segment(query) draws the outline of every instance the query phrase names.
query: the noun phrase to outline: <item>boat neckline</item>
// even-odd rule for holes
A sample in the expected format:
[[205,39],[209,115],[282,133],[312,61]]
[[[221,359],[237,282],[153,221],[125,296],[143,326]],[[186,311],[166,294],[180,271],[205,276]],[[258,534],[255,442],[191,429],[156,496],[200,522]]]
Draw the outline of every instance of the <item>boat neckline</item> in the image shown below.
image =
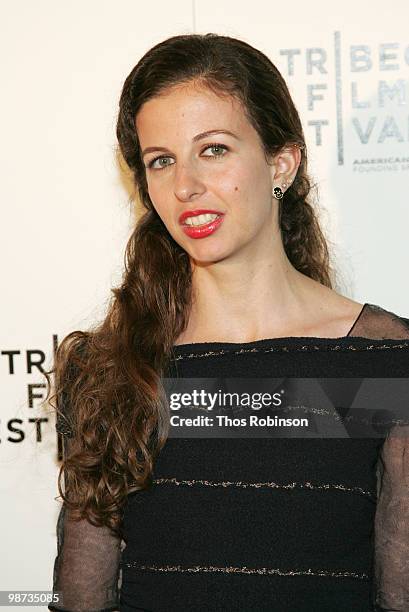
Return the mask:
[[200,342],[177,344],[172,347],[174,353],[188,351],[192,349],[197,350],[206,349],[220,348],[224,347],[229,348],[238,348],[242,347],[247,348],[257,348],[272,344],[289,344],[310,342],[314,342],[318,344],[333,343],[335,342],[367,339],[359,336],[349,336],[360,319],[365,309],[372,305],[365,302],[349,330],[345,336],[333,337],[307,336],[286,336],[270,338],[265,338],[257,340],[245,342],[212,341],[208,342]]

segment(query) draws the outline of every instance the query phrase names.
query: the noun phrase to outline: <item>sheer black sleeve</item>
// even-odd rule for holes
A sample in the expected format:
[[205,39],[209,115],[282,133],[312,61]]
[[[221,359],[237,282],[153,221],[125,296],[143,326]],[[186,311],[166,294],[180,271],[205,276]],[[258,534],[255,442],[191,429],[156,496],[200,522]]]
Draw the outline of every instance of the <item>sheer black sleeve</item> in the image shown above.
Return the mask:
[[375,611],[382,611],[407,612],[409,608],[409,425],[399,425],[393,427],[386,438],[379,457],[377,469],[378,485],[378,500],[375,518],[375,596]]
[[[377,502],[374,529],[374,611],[379,612],[409,612],[409,424],[409,417],[399,424],[394,424],[382,444],[377,464]],[[374,339],[392,339],[407,341],[409,337],[409,320],[374,304],[366,304],[348,335]]]
[[[53,603],[48,606],[49,610],[68,612],[111,612],[119,610],[121,540],[113,534],[108,527],[95,527],[85,519],[75,522],[70,519],[70,512],[63,502],[57,521],[57,555],[54,563],[53,582],[53,594],[59,592],[63,600],[59,603]],[[71,432],[67,421],[57,418],[57,431],[62,434],[64,455],[70,452]]]

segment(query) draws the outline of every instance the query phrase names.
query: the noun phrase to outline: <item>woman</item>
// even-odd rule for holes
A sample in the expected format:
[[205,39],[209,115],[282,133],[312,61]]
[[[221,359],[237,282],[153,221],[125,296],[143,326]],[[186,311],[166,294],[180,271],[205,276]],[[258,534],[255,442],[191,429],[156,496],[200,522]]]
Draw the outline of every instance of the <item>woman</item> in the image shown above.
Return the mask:
[[241,40],[210,34],[174,36],[150,49],[126,78],[121,97],[117,129],[120,150],[130,169],[146,212],[137,224],[127,246],[126,268],[122,285],[116,289],[106,319],[91,331],[70,333],[59,346],[55,362],[55,395],[59,409],[57,428],[64,436],[64,490],[58,482],[64,502],[58,522],[58,552],[54,572],[54,588],[65,599],[50,610],[114,610],[129,611],[232,610],[323,611],[408,609],[407,565],[409,561],[406,521],[409,514],[405,491],[404,436],[368,439],[169,438],[169,412],[162,378],[330,377],[407,376],[409,359],[409,321],[375,305],[358,303],[335,292],[327,245],[308,195],[307,155],[301,122],[282,76],[266,56]]

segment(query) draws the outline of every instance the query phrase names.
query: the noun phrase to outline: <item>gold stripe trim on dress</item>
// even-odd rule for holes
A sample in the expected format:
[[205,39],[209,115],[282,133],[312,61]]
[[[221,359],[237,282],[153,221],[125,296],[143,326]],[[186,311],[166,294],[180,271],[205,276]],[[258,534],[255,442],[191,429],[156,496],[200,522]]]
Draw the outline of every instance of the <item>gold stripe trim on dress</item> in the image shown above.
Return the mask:
[[314,484],[310,482],[300,483],[294,482],[286,484],[278,483],[269,481],[265,482],[222,481],[217,481],[200,479],[180,480],[173,478],[160,478],[152,480],[156,484],[171,484],[179,486],[194,486],[196,485],[212,487],[223,487],[254,488],[259,489],[263,488],[282,489],[287,489],[291,490],[298,489],[321,490],[332,490],[334,489],[346,492],[357,493],[369,497],[374,497],[374,492],[368,491],[358,486],[351,487],[341,484],[326,483],[324,484]]
[[380,345],[356,346],[350,344],[345,346],[340,344],[332,346],[325,345],[277,346],[259,349],[254,347],[254,348],[234,350],[222,349],[218,351],[207,351],[176,356],[171,358],[171,361],[177,361],[185,359],[222,356],[230,354],[240,355],[250,353],[287,352],[337,351],[346,351],[350,350],[355,351],[378,350],[401,348],[409,348],[409,342],[405,342],[391,345],[384,344]]
[[277,568],[268,568],[264,567],[258,568],[250,568],[246,566],[240,567],[228,566],[224,567],[216,566],[200,566],[198,565],[190,567],[178,565],[167,565],[163,566],[153,565],[143,565],[136,562],[127,562],[122,565],[130,568],[147,571],[164,572],[193,573],[218,573],[233,574],[266,575],[293,576],[306,576],[337,577],[335,578],[350,577],[365,580],[369,579],[369,574],[347,571],[311,570],[313,569],[301,570],[284,570]]

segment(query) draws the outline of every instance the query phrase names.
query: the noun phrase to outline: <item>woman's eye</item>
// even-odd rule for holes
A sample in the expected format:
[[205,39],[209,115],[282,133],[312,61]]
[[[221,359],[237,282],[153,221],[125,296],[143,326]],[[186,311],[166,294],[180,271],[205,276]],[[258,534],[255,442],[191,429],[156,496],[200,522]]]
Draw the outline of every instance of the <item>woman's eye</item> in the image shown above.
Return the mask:
[[160,156],[160,157],[153,159],[148,165],[149,168],[158,169],[162,169],[170,165],[172,165],[172,158],[165,156]]
[[227,151],[227,147],[224,145],[218,144],[214,144],[205,148],[203,152],[204,153],[205,151],[212,150],[213,154],[211,155],[205,155],[205,157],[220,157],[224,156],[226,151]]
[[[204,157],[211,159],[223,157],[227,153],[228,147],[224,145],[215,143],[207,146],[201,153]],[[155,170],[161,170],[175,163],[174,159],[168,156],[159,156],[148,163],[148,168]],[[211,154],[203,154],[207,151],[211,151]]]

